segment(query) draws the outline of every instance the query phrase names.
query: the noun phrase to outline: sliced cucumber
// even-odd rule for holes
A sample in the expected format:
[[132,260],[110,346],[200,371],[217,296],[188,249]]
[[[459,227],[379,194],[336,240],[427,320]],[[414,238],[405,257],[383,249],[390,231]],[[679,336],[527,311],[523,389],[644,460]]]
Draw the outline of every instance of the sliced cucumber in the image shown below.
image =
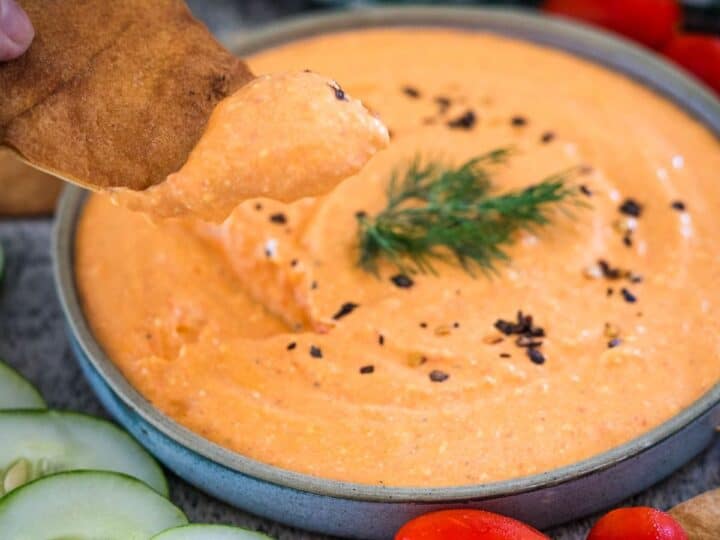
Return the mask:
[[3,362],[0,362],[0,409],[45,409],[46,405],[43,399],[37,390],[25,379],[20,374]]
[[155,536],[152,540],[272,540],[269,536],[256,532],[240,528],[221,525],[192,524],[170,529]]
[[1,411],[0,417],[0,494],[7,492],[39,477],[58,472],[74,470],[103,470],[124,473],[142,480],[161,494],[167,496],[168,492],[167,482],[161,469],[152,457],[130,436],[109,422],[80,414],[54,411]]
[[24,540],[148,540],[158,532],[187,523],[187,519],[180,509],[139,480],[122,474],[98,471],[78,471],[55,474],[32,482],[16,490],[0,499],[0,529],[3,539]]

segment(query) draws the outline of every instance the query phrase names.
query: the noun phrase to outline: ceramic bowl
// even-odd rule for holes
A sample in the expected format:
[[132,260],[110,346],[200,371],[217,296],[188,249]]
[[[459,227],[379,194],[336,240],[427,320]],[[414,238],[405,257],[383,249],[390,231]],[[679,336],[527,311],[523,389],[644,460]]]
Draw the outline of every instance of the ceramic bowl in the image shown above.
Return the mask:
[[[543,529],[608,507],[660,480],[702,450],[710,442],[719,418],[720,385],[713,388],[688,408],[643,436],[590,459],[541,474],[493,483],[440,488],[392,488],[328,480],[277,468],[223,448],[186,429],[156,409],[127,382],[96,341],[83,314],[74,280],[73,259],[75,228],[86,194],[78,188],[67,188],[59,206],[53,244],[55,280],[67,322],[72,347],[83,370],[101,401],[120,423],[173,472],[205,492],[252,513],[301,528],[339,536],[369,539],[389,539],[406,520],[426,512],[451,507],[482,508],[513,516]],[[561,49],[626,74],[671,100],[720,136],[720,104],[707,90],[654,55],[620,39],[582,26],[518,11],[469,8],[418,7],[368,9],[291,20],[238,38],[232,45],[238,54],[247,54],[278,44],[332,31],[389,26],[434,26],[493,32]]]

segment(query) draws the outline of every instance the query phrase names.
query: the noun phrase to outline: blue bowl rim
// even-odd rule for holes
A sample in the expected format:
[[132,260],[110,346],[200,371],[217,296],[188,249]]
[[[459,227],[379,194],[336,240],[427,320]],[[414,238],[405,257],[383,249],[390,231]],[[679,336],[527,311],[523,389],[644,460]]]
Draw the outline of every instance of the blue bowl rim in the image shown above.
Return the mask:
[[[657,427],[634,439],[610,450],[573,464],[538,474],[483,484],[440,487],[388,487],[326,479],[280,468],[228,450],[200,436],[166,416],[135,390],[104,352],[92,333],[83,313],[75,283],[73,266],[75,229],[87,192],[70,185],[65,190],[58,206],[52,244],[54,280],[69,328],[80,348],[109,387],[141,419],[167,437],[193,452],[234,472],[294,490],[342,499],[378,502],[413,502],[436,503],[494,499],[539,490],[598,473],[639,455],[669,438],[686,426],[710,411],[720,402],[720,381],[691,405]],[[515,9],[497,8],[411,7],[367,8],[323,15],[302,16],[247,33],[228,43],[238,54],[246,54],[302,38],[345,30],[387,26],[436,27],[495,33],[561,49],[629,76],[674,102],[700,121],[720,138],[720,103],[709,90],[654,54],[613,35],[586,26]]]

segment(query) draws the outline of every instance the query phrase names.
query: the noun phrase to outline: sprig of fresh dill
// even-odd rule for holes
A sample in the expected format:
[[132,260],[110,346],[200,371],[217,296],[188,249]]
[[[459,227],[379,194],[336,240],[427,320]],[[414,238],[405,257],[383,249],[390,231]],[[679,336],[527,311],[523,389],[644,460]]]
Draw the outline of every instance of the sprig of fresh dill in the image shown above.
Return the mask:
[[387,207],[373,217],[359,212],[359,265],[366,270],[378,274],[378,261],[383,258],[394,264],[401,273],[436,273],[434,261],[455,261],[473,276],[477,267],[484,271],[494,271],[496,263],[510,259],[505,248],[513,242],[516,231],[533,229],[550,223],[552,206],[567,210],[566,202],[583,205],[577,198],[579,190],[568,183],[572,170],[556,174],[524,189],[495,194],[487,166],[504,162],[511,153],[511,149],[501,148],[472,159],[456,168],[447,167],[436,161],[424,162],[417,157],[402,174],[394,173],[387,189]]

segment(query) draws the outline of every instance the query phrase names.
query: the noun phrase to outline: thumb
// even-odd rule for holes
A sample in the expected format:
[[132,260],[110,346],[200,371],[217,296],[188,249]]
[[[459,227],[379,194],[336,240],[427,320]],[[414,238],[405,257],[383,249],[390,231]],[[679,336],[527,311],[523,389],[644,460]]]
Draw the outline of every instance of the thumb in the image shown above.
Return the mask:
[[12,60],[20,56],[26,51],[33,39],[34,35],[34,31],[30,21],[27,15],[14,0],[0,0],[0,61]]

